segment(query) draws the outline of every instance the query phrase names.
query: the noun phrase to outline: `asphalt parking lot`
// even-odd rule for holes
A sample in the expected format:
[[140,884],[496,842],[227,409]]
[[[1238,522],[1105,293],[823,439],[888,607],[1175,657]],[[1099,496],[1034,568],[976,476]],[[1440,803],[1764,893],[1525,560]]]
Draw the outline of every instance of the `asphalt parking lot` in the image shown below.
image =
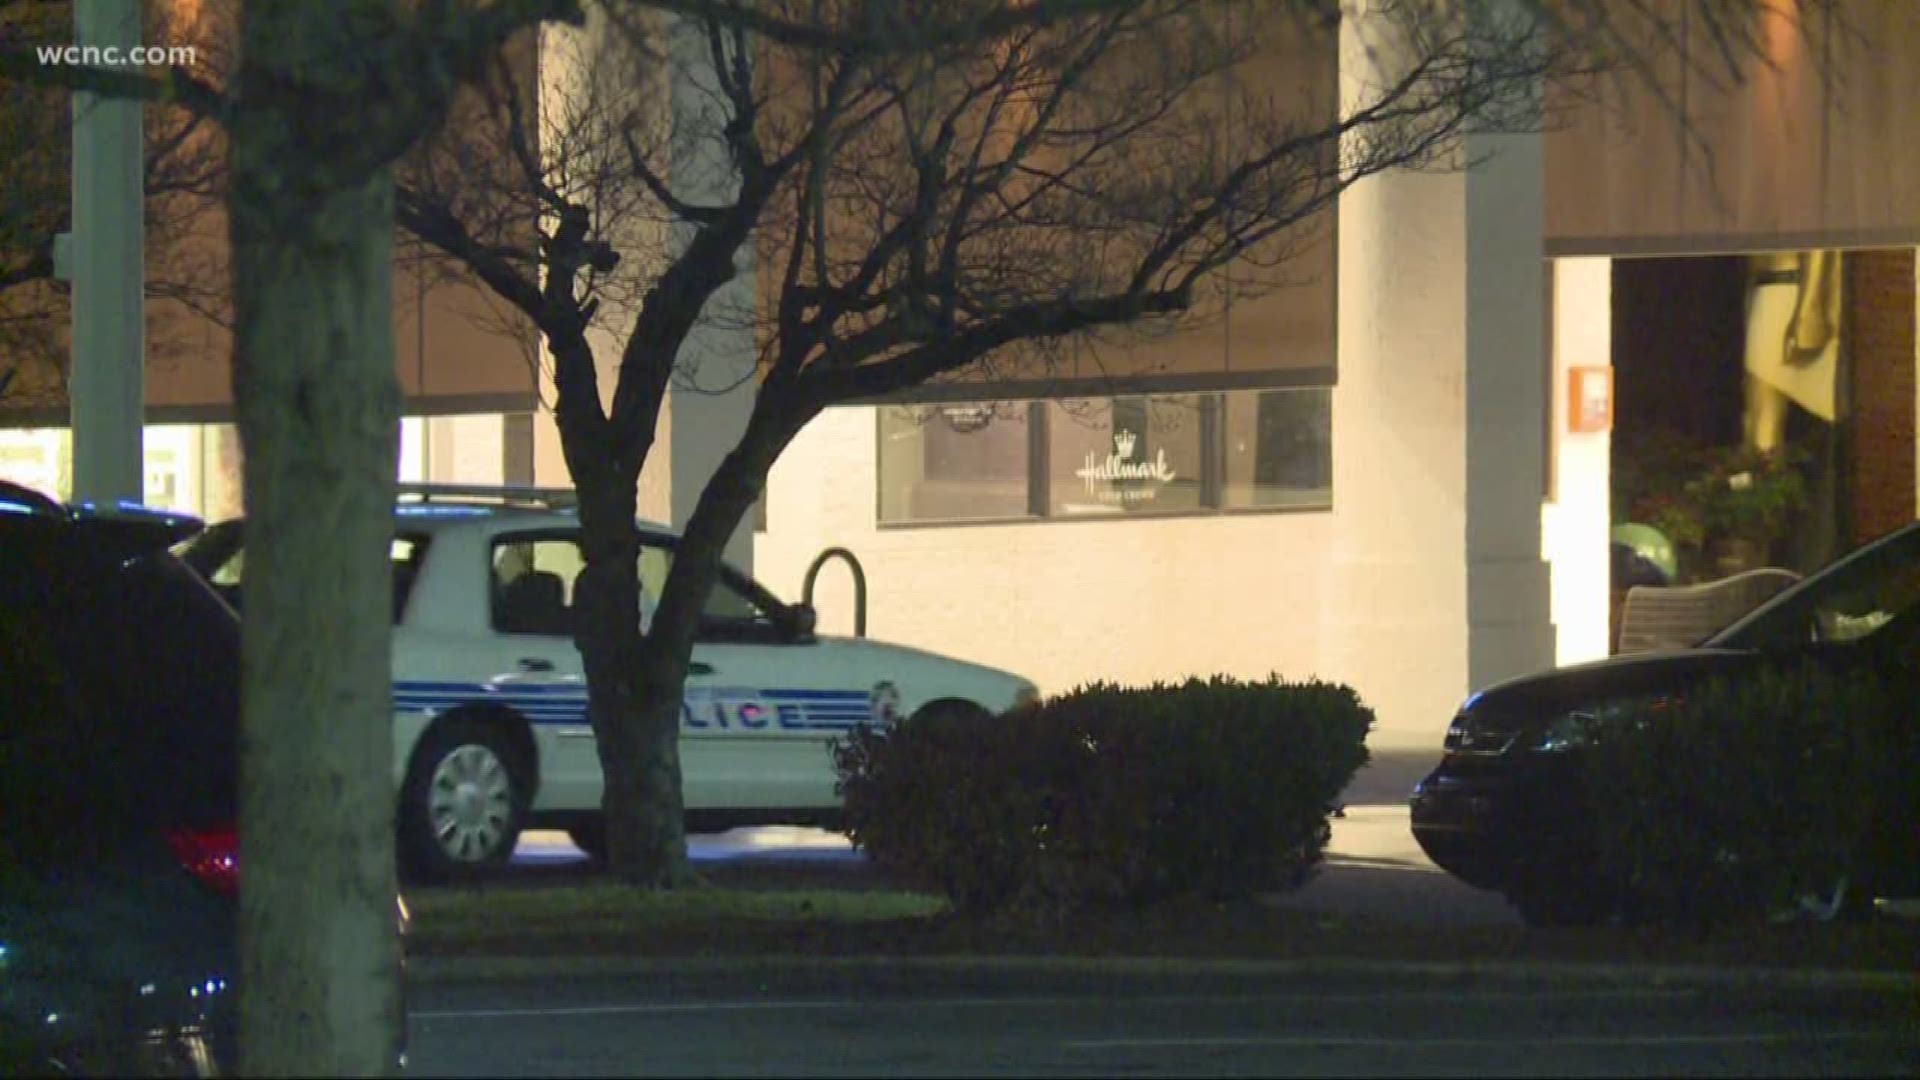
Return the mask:
[[790,973],[678,972],[425,987],[413,995],[411,1075],[1126,1076],[1248,1075],[1725,1076],[1908,1075],[1920,1072],[1920,1035],[1910,992],[1794,988],[1672,987],[1548,981],[1446,980],[1404,973],[1231,973],[1215,967],[1178,971],[1064,971],[1034,966],[976,970],[876,966]]

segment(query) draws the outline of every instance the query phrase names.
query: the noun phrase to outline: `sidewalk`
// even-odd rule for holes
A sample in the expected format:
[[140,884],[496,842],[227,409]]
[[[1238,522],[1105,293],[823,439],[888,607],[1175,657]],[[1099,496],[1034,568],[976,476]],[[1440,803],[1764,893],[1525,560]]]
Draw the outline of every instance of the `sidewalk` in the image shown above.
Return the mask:
[[[1463,886],[1430,863],[1411,835],[1406,805],[1352,805],[1331,822],[1332,834],[1323,866],[1304,888],[1277,901],[1282,906],[1339,911],[1431,925],[1517,925],[1517,919],[1501,896]],[[802,887],[881,888],[886,883],[870,876],[864,859],[844,836],[815,829],[776,826],[689,837],[689,857],[696,869],[716,878],[730,878],[751,870],[754,879]],[[589,872],[584,858],[563,832],[535,831],[524,834],[515,855],[515,867],[543,878]]]
[[1521,925],[1518,916],[1502,896],[1465,885],[1430,863],[1412,836],[1407,806],[1361,805],[1347,807],[1344,817],[1334,819],[1325,861],[1313,879],[1298,891],[1269,901],[1284,908],[1368,917],[1436,928]]

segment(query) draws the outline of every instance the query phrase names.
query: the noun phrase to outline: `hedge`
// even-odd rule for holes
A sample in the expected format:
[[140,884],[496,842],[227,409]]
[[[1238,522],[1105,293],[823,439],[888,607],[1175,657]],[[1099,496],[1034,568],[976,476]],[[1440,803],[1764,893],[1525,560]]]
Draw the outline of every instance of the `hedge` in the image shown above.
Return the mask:
[[911,885],[941,891],[962,911],[1018,910],[1063,913],[1088,905],[1140,904],[1193,895],[1225,900],[1300,886],[1323,855],[1336,798],[1368,756],[1364,743],[1373,715],[1350,688],[1323,683],[1245,682],[1220,677],[1131,689],[1101,682],[997,717],[970,710],[929,710],[891,727],[861,726],[835,754],[848,832],[881,870]]
[[1800,897],[1825,894],[1843,874],[1858,894],[1874,867],[1900,848],[1899,830],[1918,827],[1904,809],[1919,805],[1913,787],[1920,779],[1920,742],[1909,681],[1865,666],[1837,674],[1809,662],[1708,680],[1689,688],[1678,701],[1643,704],[1600,721],[1586,755],[1601,878],[1620,887],[1643,919],[1696,925],[1751,920],[1793,909]]

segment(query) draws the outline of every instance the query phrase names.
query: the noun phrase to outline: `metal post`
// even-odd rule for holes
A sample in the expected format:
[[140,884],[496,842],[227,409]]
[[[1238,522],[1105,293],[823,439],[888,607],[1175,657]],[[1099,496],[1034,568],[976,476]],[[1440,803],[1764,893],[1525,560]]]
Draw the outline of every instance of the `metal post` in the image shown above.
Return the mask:
[[[72,213],[72,361],[69,382],[73,454],[73,496],[76,501],[140,500],[144,493],[142,439],[144,412],[144,200],[142,102],[87,93],[73,94]],[[74,5],[77,44],[119,50],[115,55],[125,67],[141,41],[140,0],[88,0]]]
[[813,607],[813,593],[818,574],[828,561],[838,558],[847,564],[852,575],[855,594],[855,636],[864,638],[866,633],[867,585],[863,568],[857,557],[848,548],[834,547],[822,551],[810,565],[805,573],[802,591],[802,605]]

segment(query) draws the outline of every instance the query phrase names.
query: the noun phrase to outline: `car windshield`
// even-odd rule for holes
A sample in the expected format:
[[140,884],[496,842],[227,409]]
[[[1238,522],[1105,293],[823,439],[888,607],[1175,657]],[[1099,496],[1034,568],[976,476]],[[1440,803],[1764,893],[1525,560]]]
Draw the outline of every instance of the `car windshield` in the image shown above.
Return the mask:
[[1704,646],[1766,650],[1788,649],[1812,643],[1846,641],[1863,637],[1920,606],[1920,526],[1910,526],[1839,560],[1702,642]]

